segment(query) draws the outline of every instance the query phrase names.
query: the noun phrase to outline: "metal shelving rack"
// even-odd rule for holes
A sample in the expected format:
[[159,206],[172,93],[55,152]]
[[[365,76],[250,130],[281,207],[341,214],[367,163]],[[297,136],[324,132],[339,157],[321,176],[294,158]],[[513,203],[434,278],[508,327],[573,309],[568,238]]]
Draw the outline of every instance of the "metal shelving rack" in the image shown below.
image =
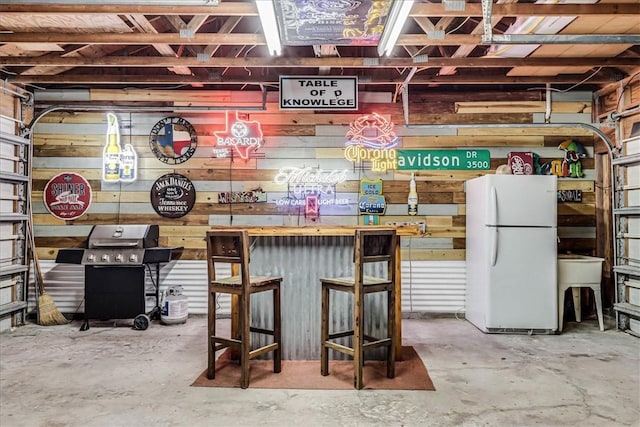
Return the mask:
[[3,149],[0,155],[2,166],[0,170],[0,200],[3,206],[0,210],[0,228],[2,232],[0,243],[2,250],[0,257],[0,292],[4,293],[0,306],[0,320],[10,316],[14,316],[14,324],[23,324],[26,316],[29,266],[27,234],[29,217],[28,206],[29,206],[30,164],[31,159],[30,140],[16,135],[0,132],[0,143]]
[[613,177],[613,218],[615,229],[615,256],[613,268],[616,286],[616,300],[614,307],[618,328],[640,337],[640,165],[640,133],[635,136],[622,140],[612,159]]

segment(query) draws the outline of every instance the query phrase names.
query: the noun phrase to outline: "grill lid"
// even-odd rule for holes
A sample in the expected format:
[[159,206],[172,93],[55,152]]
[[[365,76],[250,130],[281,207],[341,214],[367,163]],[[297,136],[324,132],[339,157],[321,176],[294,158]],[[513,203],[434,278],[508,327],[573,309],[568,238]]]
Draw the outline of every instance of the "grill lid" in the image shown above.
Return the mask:
[[128,224],[126,225],[95,225],[92,229],[88,237],[88,249],[103,248],[152,248],[158,246],[159,236],[159,225],[138,225]]

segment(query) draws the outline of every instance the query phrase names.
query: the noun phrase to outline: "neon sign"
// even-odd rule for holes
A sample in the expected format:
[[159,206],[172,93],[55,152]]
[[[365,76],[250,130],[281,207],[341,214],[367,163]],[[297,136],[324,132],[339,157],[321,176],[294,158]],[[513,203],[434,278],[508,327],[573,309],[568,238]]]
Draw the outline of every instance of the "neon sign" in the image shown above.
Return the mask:
[[117,116],[112,113],[108,113],[107,118],[108,126],[106,136],[106,141],[103,149],[102,170],[102,180],[108,182],[132,182],[136,180],[137,174],[137,154],[130,142],[121,149],[119,128]]
[[400,140],[394,131],[394,124],[378,114],[374,113],[362,117],[352,122],[346,135],[345,150],[345,158],[350,161],[354,162],[371,161],[371,170],[378,171],[384,171],[397,168],[396,152],[391,149],[399,145]]
[[226,131],[214,132],[218,149],[214,148],[213,153],[215,157],[230,157],[230,151],[233,150],[241,158],[245,160],[249,159],[250,155],[262,146],[263,138],[263,134],[259,122],[255,121],[245,121],[240,119],[237,111],[235,114],[235,119],[230,119],[228,111],[226,114]]
[[336,185],[347,180],[347,170],[332,170],[328,171],[321,169],[316,169],[309,167],[304,168],[290,167],[282,167],[273,179],[276,184],[286,184],[293,187],[292,191],[295,195],[299,195],[311,193],[324,194],[334,194]]

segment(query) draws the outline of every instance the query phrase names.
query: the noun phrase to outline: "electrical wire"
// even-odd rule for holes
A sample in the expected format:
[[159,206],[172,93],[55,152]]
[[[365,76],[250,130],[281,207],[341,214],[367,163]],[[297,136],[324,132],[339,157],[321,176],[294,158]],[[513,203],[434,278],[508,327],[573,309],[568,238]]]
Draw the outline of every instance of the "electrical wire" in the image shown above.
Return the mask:
[[602,70],[603,66],[600,66],[591,74],[579,82],[566,89],[561,89],[541,87],[534,87],[526,89],[528,90],[548,90],[553,92],[564,93],[565,93],[576,88],[577,86],[581,85],[589,80]]

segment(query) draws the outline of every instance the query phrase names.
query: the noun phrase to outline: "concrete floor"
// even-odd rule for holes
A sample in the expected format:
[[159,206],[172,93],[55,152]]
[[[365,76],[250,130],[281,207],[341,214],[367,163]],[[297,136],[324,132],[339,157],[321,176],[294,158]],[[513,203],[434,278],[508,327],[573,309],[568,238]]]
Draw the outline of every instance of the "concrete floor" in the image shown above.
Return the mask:
[[425,362],[437,391],[332,391],[196,388],[189,385],[206,366],[206,318],[192,316],[185,325],[164,326],[154,322],[147,331],[136,331],[123,324],[117,327],[93,327],[87,332],[79,332],[80,322],[59,326],[42,327],[30,324],[0,335],[0,426],[58,427],[77,426],[271,426],[459,426],[640,426],[640,339],[613,329],[612,320],[608,319],[608,330],[600,333],[594,320],[568,324],[563,335],[485,335],[466,321],[453,318],[403,319],[403,342],[414,346]]

